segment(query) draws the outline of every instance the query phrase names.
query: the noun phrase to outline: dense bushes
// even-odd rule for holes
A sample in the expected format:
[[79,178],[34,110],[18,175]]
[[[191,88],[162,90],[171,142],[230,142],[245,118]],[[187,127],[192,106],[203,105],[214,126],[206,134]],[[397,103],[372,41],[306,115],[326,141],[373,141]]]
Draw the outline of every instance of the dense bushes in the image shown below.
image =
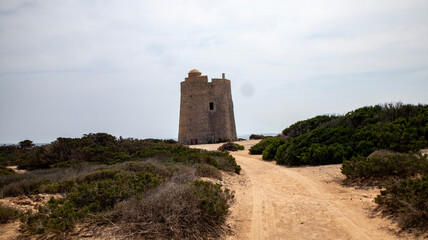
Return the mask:
[[383,211],[394,216],[402,229],[409,228],[419,228],[426,232],[428,224],[428,156],[419,154],[409,153],[395,153],[391,151],[383,150],[378,150],[366,157],[361,156],[353,157],[349,160],[343,162],[342,168],[342,172],[347,178],[348,182],[363,184],[378,184],[380,181],[387,189],[381,190],[381,194],[377,196],[375,200]]
[[405,228],[413,227],[425,231],[428,227],[428,175],[424,175],[421,179],[410,179],[398,182],[393,182],[386,185],[386,189],[381,191],[381,194],[377,196],[375,200],[384,211],[391,214],[396,217],[399,223],[400,227]]
[[[95,223],[99,225],[114,223],[122,226],[122,232],[115,232],[111,234],[128,234],[148,238],[153,237],[194,238],[219,237],[224,230],[221,226],[224,222],[232,196],[227,189],[222,190],[220,185],[199,181],[197,177],[207,177],[221,179],[221,170],[239,173],[240,167],[228,152],[213,152],[185,147],[171,140],[154,140],[117,139],[109,134],[100,134],[90,134],[78,139],[60,138],[50,144],[39,147],[30,146],[20,150],[19,163],[22,168],[35,169],[22,174],[14,174],[0,177],[1,197],[25,195],[41,193],[62,193],[63,198],[53,198],[44,206],[39,207],[38,212],[21,214],[21,220],[24,224],[22,229],[30,234],[56,233],[67,236],[77,223]],[[174,209],[179,205],[185,208]],[[143,216],[146,222],[140,221]],[[178,189],[171,189],[172,185]],[[138,207],[138,211],[133,211]]]
[[81,138],[59,138],[50,144],[45,145],[28,149],[19,153],[18,168],[31,170],[35,169],[61,167],[67,167],[84,162],[100,164],[113,164],[127,161],[145,159],[154,157],[168,161],[179,162],[190,165],[201,163],[209,164],[221,170],[239,172],[240,168],[236,163],[233,157],[226,153],[211,152],[198,149],[192,149],[182,145],[172,140],[167,140],[147,139],[143,140],[133,139],[116,139],[115,137],[105,133],[86,134]]
[[[76,178],[87,175],[87,173],[95,171],[104,166],[98,165],[79,164],[68,168],[63,168],[43,169],[31,171],[21,174],[14,174],[0,177],[0,197],[18,196],[21,195],[36,194],[45,192],[48,193],[53,193],[52,188],[60,184],[64,185],[63,181],[72,178]],[[58,189],[57,193],[65,193]],[[65,188],[63,186],[58,186],[59,189]]]
[[244,146],[231,142],[228,142],[224,144],[219,147],[218,150],[219,151],[223,152],[228,151],[234,151],[243,150],[245,149]]
[[18,217],[19,212],[15,209],[10,207],[4,206],[1,203],[0,206],[0,224],[4,224],[15,220],[19,218]]
[[[286,139],[286,143],[277,148],[274,158],[278,164],[293,165],[314,165],[340,163],[344,160],[360,155],[365,157],[377,149],[386,149],[398,152],[402,152],[415,151],[428,146],[428,105],[404,105],[399,103],[394,105],[392,104],[378,105],[370,107],[364,107],[348,113],[343,116],[319,116],[303,121],[298,122],[283,130],[283,139]],[[263,141],[255,145],[250,150],[250,154],[261,154],[268,144],[267,142]]]
[[67,189],[65,198],[55,199],[51,199],[46,207],[41,207],[38,213],[25,215],[21,218],[26,224],[26,230],[33,233],[40,233],[46,230],[59,231],[63,231],[71,229],[78,220],[88,216],[98,214],[114,208],[117,203],[132,197],[141,198],[140,194],[148,190],[159,186],[166,178],[171,176],[173,170],[166,170],[163,165],[158,166],[151,162],[139,162],[137,163],[131,163],[119,164],[107,167],[103,167],[83,175],[80,174],[74,178],[45,185],[41,185],[43,189],[49,189],[51,193],[62,192],[65,186]]
[[[59,232],[66,232],[72,229],[76,223],[91,219],[99,224],[113,223],[124,226],[119,234],[137,234],[143,238],[158,236],[181,238],[189,236],[197,238],[206,237],[203,233],[209,236],[218,236],[223,231],[221,227],[228,213],[229,203],[232,197],[228,190],[222,190],[221,185],[195,180],[195,172],[188,167],[180,164],[169,164],[151,161],[123,163],[103,167],[83,175],[57,183],[61,185],[66,182],[69,190],[64,198],[50,200],[46,206],[39,208],[39,212],[33,214],[27,213],[22,215],[21,219],[25,224],[25,230],[30,233]],[[205,164],[211,170],[217,170],[213,166]],[[61,189],[48,187],[48,189]],[[51,184],[41,186],[51,186]]]
[[268,144],[264,145],[267,146],[263,149],[262,154],[262,158],[265,160],[269,160],[273,159],[279,146],[282,146],[280,145],[284,144],[284,140],[280,138],[271,138],[267,140]]
[[251,154],[262,154],[263,150],[269,145],[272,143],[276,142],[280,138],[275,138],[269,137],[271,138],[267,138],[254,145],[250,147],[249,152]]
[[302,121],[298,121],[298,122],[283,130],[283,135],[292,137],[296,137],[303,134],[315,129],[319,127],[325,123],[335,119],[339,117],[334,116],[330,116],[322,115],[321,116],[317,116],[313,118],[306,120]]
[[0,146],[0,165],[7,166],[16,165],[18,164],[19,156],[21,152],[21,151],[17,146],[13,145],[7,145],[5,146]]
[[422,156],[422,155],[399,153],[387,153],[389,154],[375,155],[368,157],[356,156],[358,157],[352,157],[350,161],[343,161],[342,172],[349,180],[358,179],[362,180],[377,179],[383,179],[392,177],[401,178],[406,178],[415,176],[419,174],[424,174],[428,173],[428,160],[427,155]]
[[137,239],[141,238],[160,239],[215,239],[220,237],[223,230],[220,224],[223,223],[228,212],[228,205],[233,196],[226,190],[222,190],[220,185],[202,181],[184,182],[169,182],[164,185],[153,190],[139,199],[132,198],[118,204],[116,208],[109,212],[107,215],[109,219],[115,219],[116,225],[120,227],[117,234],[128,236],[132,235]]

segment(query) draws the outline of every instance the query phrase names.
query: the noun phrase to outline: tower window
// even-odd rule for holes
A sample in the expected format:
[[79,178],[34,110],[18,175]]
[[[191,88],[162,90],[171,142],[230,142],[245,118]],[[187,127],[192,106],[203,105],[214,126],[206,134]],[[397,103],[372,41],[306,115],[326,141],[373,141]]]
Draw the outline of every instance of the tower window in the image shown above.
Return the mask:
[[210,109],[210,110],[214,110],[214,103],[212,102],[209,103]]

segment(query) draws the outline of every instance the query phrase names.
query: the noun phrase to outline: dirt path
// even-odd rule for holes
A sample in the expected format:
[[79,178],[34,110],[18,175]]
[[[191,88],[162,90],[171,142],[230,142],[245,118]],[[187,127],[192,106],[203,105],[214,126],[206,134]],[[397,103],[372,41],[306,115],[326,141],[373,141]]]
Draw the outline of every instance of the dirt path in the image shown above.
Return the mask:
[[[248,155],[248,148],[259,141],[253,140],[238,142],[245,146],[245,150],[231,153],[242,168],[241,175],[228,175],[224,177],[223,185],[235,191],[236,202],[231,209],[231,215],[227,223],[235,230],[235,235],[228,237],[232,239],[365,239],[408,239],[413,237],[406,235],[398,236],[394,234],[397,230],[390,220],[374,215],[373,210],[376,205],[373,200],[379,192],[377,188],[365,189],[358,189],[351,187],[345,187],[340,182],[345,178],[340,172],[340,165],[334,165],[311,167],[288,168],[283,166],[279,166],[272,162],[263,161],[260,156]],[[220,144],[210,144],[193,146],[191,147],[216,150]]]

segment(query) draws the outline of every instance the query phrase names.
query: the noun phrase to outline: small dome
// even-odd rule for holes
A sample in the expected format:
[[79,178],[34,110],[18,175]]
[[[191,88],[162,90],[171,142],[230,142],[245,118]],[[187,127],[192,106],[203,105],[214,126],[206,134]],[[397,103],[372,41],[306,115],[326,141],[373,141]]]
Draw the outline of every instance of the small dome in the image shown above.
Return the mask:
[[191,69],[193,70],[189,71],[188,76],[191,77],[196,77],[201,75],[201,72],[200,71],[196,69]]
[[193,69],[188,72],[190,73],[202,73],[200,71],[196,69]]

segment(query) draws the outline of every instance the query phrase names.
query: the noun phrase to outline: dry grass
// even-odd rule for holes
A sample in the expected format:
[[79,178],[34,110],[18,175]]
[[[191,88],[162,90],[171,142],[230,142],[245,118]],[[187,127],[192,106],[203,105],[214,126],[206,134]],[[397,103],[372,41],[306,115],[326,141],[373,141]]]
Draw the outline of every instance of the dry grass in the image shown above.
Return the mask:
[[134,198],[122,202],[117,205],[114,210],[109,213],[109,218],[114,219],[116,228],[111,230],[117,236],[124,239],[209,239],[218,238],[228,230],[222,226],[223,220],[219,220],[213,213],[212,217],[205,209],[201,208],[201,200],[195,194],[194,190],[190,184],[179,183],[175,182],[169,182],[164,185],[146,193],[140,201]]

